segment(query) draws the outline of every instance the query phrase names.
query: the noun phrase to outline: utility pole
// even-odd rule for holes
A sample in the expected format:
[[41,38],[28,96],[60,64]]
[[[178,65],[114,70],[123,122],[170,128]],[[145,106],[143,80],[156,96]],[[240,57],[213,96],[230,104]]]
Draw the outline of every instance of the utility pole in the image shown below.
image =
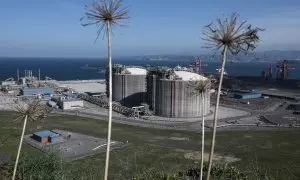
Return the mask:
[[38,79],[40,82],[40,69],[38,69]]
[[201,61],[201,57],[199,57],[199,74],[201,74],[202,70],[202,65],[201,67],[202,62]]
[[19,83],[19,69],[17,69],[17,79]]

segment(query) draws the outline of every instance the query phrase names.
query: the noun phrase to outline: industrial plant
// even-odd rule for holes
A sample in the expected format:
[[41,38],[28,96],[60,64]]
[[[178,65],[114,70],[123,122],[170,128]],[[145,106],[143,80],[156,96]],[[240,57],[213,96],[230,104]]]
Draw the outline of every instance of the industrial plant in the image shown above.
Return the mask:
[[[203,115],[209,120],[213,112],[214,101],[211,101],[216,89],[214,77],[218,77],[218,73],[212,74],[204,73],[201,62],[202,61],[198,59],[188,67],[152,67],[127,66],[118,64],[113,65],[112,72],[112,108],[116,116],[130,117],[128,119],[165,119],[168,121],[189,121],[192,119],[197,119]],[[109,86],[108,75],[105,79],[90,80],[57,81],[48,77],[41,79],[39,69],[35,77],[32,70],[24,70],[24,76],[20,77],[19,69],[17,71],[17,78],[10,78],[1,82],[0,103],[2,109],[8,108],[8,104],[12,104],[20,100],[35,98],[41,99],[47,105],[51,107],[56,112],[72,112],[78,113],[106,115],[109,106],[108,99]],[[256,90],[249,88],[239,80],[225,75],[221,97],[221,104],[234,109],[243,108],[257,111],[266,107],[276,101],[269,95],[261,90]],[[285,60],[278,66],[276,79],[286,79],[290,68]],[[208,83],[200,92],[196,85],[202,82]],[[266,76],[268,79],[272,78],[272,67],[271,65]],[[229,109],[224,109],[224,117],[229,117]],[[299,110],[294,110],[294,114],[299,113]],[[285,82],[283,81],[277,81],[276,83]],[[219,116],[222,117],[222,111]]]
[[19,78],[19,70],[17,70],[17,81],[14,80],[14,78],[9,78],[1,82],[0,103],[4,107],[0,107],[5,109],[5,104],[12,104],[19,100],[23,100],[35,98],[41,99],[43,101],[49,106],[56,109],[69,110],[77,109],[79,108],[83,108],[83,100],[79,98],[79,94],[72,89],[73,88],[59,86],[56,80],[52,80],[51,78],[47,77],[42,81],[40,75],[40,70],[38,70],[38,76],[34,76],[32,70],[24,70],[24,76]]

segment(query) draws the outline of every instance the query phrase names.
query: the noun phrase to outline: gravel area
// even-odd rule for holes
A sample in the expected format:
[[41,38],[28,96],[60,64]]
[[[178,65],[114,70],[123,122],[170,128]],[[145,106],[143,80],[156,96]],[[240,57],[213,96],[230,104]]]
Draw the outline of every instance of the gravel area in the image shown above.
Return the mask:
[[[52,130],[54,131],[60,134],[61,134],[61,140],[58,142],[54,144],[48,143],[41,143],[31,138],[31,134],[25,136],[24,141],[30,145],[44,152],[54,152],[59,154],[63,159],[72,160],[99,153],[107,151],[106,150],[106,139],[99,138],[85,135],[77,133],[59,130]],[[119,148],[125,145],[123,142],[116,141],[112,141],[111,143],[111,147],[112,149]]]

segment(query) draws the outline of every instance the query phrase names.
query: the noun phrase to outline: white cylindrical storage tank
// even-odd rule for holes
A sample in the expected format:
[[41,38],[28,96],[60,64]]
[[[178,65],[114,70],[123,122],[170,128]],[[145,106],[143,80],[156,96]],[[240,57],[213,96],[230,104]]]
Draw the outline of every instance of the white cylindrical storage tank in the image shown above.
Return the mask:
[[[118,69],[113,69],[112,82],[113,87],[112,90],[112,100],[115,101],[119,102],[124,105],[131,107],[134,106],[138,106],[142,103],[146,101],[145,99],[146,97],[146,77],[147,73],[146,69],[137,67],[117,67]],[[108,79],[107,77],[107,81],[108,83]],[[107,90],[108,92],[108,87]]]
[[197,117],[202,116],[202,99],[204,99],[204,114],[207,115],[210,111],[210,89],[209,85],[204,92],[202,98],[201,93],[195,93],[195,87],[191,85],[195,82],[207,80],[208,79],[198,74],[186,71],[174,71],[172,75],[168,78],[162,77],[156,76],[158,75],[149,74],[147,78],[147,100],[150,107],[154,112],[157,115],[165,117]]

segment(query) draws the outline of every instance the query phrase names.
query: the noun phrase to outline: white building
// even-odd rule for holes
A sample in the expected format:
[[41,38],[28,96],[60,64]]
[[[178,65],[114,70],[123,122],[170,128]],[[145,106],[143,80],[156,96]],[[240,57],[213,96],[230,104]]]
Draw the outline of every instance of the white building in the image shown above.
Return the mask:
[[60,103],[60,107],[64,110],[70,110],[77,109],[85,107],[84,106],[83,100],[73,99],[75,100],[61,100]]
[[3,86],[9,86],[14,85],[17,83],[14,81],[2,81],[1,84]]
[[1,96],[0,94],[0,104],[14,104],[17,99],[18,98],[16,98],[9,96]]

